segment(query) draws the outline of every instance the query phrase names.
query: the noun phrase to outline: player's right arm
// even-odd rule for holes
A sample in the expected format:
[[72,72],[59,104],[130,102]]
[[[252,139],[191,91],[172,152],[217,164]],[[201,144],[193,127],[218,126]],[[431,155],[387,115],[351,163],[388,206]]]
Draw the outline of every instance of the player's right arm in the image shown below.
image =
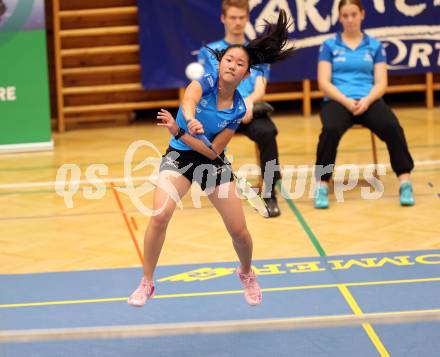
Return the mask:
[[192,149],[213,160],[216,157],[212,151],[200,140],[193,136],[199,134],[204,134],[203,125],[195,118],[196,108],[202,97],[203,92],[201,84],[197,81],[193,80],[188,86],[185,91],[181,106],[183,115],[187,123],[189,134],[182,135],[181,139],[185,144],[189,145]]

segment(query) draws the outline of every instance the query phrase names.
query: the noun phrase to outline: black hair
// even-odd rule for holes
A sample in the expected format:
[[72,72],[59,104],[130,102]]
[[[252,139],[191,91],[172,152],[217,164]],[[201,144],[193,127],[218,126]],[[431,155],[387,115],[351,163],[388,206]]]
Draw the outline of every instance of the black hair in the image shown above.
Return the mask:
[[3,1],[4,0],[0,0],[0,17],[6,12],[7,8]]
[[234,44],[223,50],[216,50],[209,47],[205,46],[216,58],[220,62],[222,58],[230,48],[243,48],[248,55],[249,59],[249,68],[255,68],[261,64],[271,64],[285,59],[291,55],[295,48],[293,46],[285,48],[288,41],[288,29],[290,25],[290,20],[284,10],[280,10],[279,16],[276,24],[271,24],[265,19],[266,27],[263,33],[259,36],[245,45]]

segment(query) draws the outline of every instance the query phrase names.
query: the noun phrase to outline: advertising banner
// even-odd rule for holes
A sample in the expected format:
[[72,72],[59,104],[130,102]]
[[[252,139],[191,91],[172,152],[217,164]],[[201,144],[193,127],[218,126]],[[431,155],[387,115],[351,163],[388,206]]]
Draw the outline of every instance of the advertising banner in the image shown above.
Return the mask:
[[0,152],[47,150],[53,147],[51,135],[48,73],[45,26],[44,5],[44,0],[0,0]]
[[[201,45],[221,39],[224,35],[224,27],[220,20],[221,8],[221,0],[138,0],[139,12],[141,54],[142,70],[142,83],[146,89],[174,88],[186,85],[189,81],[185,76],[185,68],[190,63],[196,61],[197,52]],[[432,72],[440,72],[440,0],[363,0],[366,16],[363,29],[370,35],[382,41],[386,49],[390,75]],[[247,39],[253,39],[264,27],[264,19],[271,21],[277,18],[280,9],[284,9],[293,20],[290,32],[291,38],[298,50],[293,57],[272,67],[271,81],[297,81],[305,79],[315,79],[319,46],[326,39],[340,30],[338,19],[338,0],[250,0],[251,15],[246,30]]]

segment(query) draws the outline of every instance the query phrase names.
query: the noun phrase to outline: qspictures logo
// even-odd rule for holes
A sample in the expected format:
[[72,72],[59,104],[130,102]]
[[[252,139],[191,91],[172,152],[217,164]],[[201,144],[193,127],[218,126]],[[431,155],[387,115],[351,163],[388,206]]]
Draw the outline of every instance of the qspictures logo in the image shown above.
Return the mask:
[[[173,157],[167,155],[164,159],[160,152],[151,142],[144,140],[139,140],[132,143],[125,152],[124,161],[124,178],[118,180],[124,183],[114,188],[119,192],[127,196],[138,211],[145,216],[154,216],[162,212],[169,199],[173,200],[179,208],[183,208],[183,204],[177,190],[170,179],[159,179],[159,168],[162,161],[175,169],[165,171],[168,177],[182,175],[193,165],[190,164],[178,170],[179,153],[175,152]],[[386,166],[372,164],[363,166],[348,164],[338,166],[288,165],[281,167],[273,160],[268,162],[265,168],[264,182],[272,182],[276,171],[282,171],[282,196],[291,199],[296,199],[306,196],[314,198],[314,183],[316,176],[321,177],[327,173],[334,172],[334,192],[337,202],[344,202],[344,193],[350,191],[359,186],[360,181],[369,183],[360,187],[360,196],[366,200],[380,199],[385,191],[382,183],[374,174],[381,176],[386,175]],[[109,178],[109,167],[104,164],[91,164],[84,170],[79,165],[72,163],[65,163],[58,169],[55,184],[55,192],[64,199],[65,205],[69,208],[74,208],[76,202],[74,198],[82,194],[83,199],[98,200],[103,198],[109,188],[107,184],[116,180]],[[162,207],[150,207],[143,198],[157,187],[168,193],[168,197]],[[251,176],[261,173],[261,168],[255,164],[245,164],[234,168],[238,177],[247,179]],[[209,194],[192,185],[190,193],[192,208],[201,208],[201,198]],[[211,171],[204,164],[194,168],[194,180],[200,182],[203,176]],[[228,194],[235,194],[242,199],[240,192],[225,192],[225,190],[219,190],[219,198],[224,198]],[[216,173],[229,172],[221,168]],[[138,176],[148,171],[148,175]]]

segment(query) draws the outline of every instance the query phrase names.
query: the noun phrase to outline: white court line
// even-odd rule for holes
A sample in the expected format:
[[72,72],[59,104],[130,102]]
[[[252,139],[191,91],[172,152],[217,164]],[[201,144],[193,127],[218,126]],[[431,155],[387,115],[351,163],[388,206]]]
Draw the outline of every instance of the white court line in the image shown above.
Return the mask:
[[[58,185],[67,184],[81,184],[110,183],[125,183],[127,179],[123,177],[121,178],[106,178],[90,180],[81,180],[63,181],[55,182],[57,181],[34,182],[15,183],[5,184],[0,184],[0,190],[45,187],[53,187],[54,189],[56,182]],[[311,172],[313,171],[313,165],[290,165],[295,167],[289,167],[289,165],[284,165],[286,168],[282,170],[282,173]],[[155,174],[150,176],[131,177],[129,180],[134,183],[139,182],[154,181],[158,178]],[[434,165],[440,165],[440,160],[424,160],[424,161],[415,161],[415,167],[418,167]],[[368,167],[373,164],[356,165],[361,169]],[[378,165],[383,165],[390,169],[391,165],[388,163],[378,163]],[[255,175],[260,173],[256,170],[250,170],[249,173]],[[299,166],[306,166],[308,167],[296,168]],[[336,165],[336,170],[337,170],[340,165]]]
[[375,313],[368,313],[357,315],[336,315],[301,317],[294,317],[267,319],[259,319],[185,322],[138,325],[77,327],[69,328],[35,329],[7,330],[0,331],[0,343],[23,343],[47,341],[105,339],[115,339],[185,335],[216,334],[228,334],[244,332],[297,330],[302,329],[315,329],[358,326],[364,324],[400,324],[423,323],[440,321],[440,313],[438,309],[434,310],[422,310]]

